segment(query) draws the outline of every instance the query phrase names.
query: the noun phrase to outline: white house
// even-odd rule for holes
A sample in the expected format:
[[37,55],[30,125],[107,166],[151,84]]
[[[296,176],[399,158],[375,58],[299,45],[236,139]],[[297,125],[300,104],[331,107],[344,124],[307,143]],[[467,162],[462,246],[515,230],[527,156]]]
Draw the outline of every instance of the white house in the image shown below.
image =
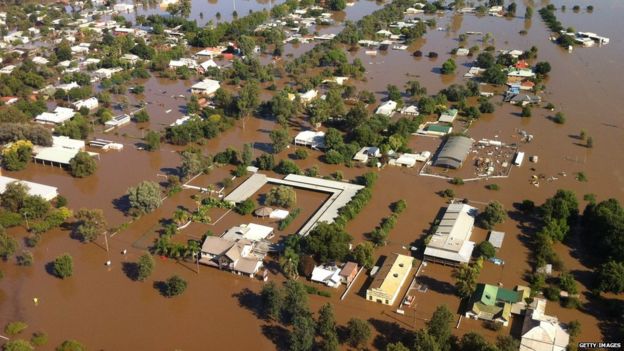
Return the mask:
[[392,100],[388,100],[379,106],[375,112],[377,114],[379,114],[384,115],[389,117],[393,115],[397,107],[397,103],[396,102]]
[[191,88],[191,92],[194,94],[210,96],[214,94],[220,87],[220,82],[215,80],[209,79],[204,79],[204,80],[195,84]]
[[12,178],[0,175],[0,194],[4,193],[8,184],[12,183],[17,182],[26,186],[28,194],[32,196],[40,196],[46,200],[49,201],[53,199],[58,196],[58,189],[55,187],[33,182],[25,181]]
[[32,58],[32,62],[39,65],[47,65],[49,62],[50,61],[45,58],[40,56],[37,56]]
[[316,90],[310,90],[300,95],[301,102],[305,104],[310,102],[318,96],[318,91]]
[[570,337],[568,333],[563,327],[556,317],[545,315],[546,300],[537,298],[535,301],[535,307],[528,309],[525,315],[522,331],[521,343],[518,351],[565,351],[570,341]]
[[454,121],[458,114],[458,110],[456,109],[450,109],[445,111],[440,115],[440,116],[438,120],[440,122],[447,123],[451,123]]
[[366,163],[369,159],[369,157],[373,157],[377,158],[381,157],[381,153],[379,148],[377,147],[363,147],[357,152],[353,158],[353,160],[354,160]]
[[35,117],[36,122],[46,124],[61,124],[70,119],[75,115],[75,111],[70,108],[59,107],[57,106],[53,112],[44,112],[39,115]]
[[93,73],[93,77],[94,76],[101,79],[107,79],[111,78],[113,74],[117,73],[122,71],[122,68],[118,67],[114,68],[101,68],[97,70]]
[[409,105],[411,106],[404,107],[400,110],[401,114],[413,116],[417,116],[419,115],[419,111],[418,107],[414,105]]
[[311,276],[311,281],[324,284],[330,287],[337,288],[341,285],[342,280],[340,274],[341,269],[336,266],[315,266]]
[[110,127],[119,127],[126,124],[130,123],[131,119],[131,117],[127,114],[124,114],[113,117],[110,121],[105,122],[105,126]]
[[91,98],[80,100],[73,103],[74,109],[79,110],[83,107],[84,107],[90,110],[96,109],[99,105],[98,100],[96,97],[91,97]]
[[169,64],[169,68],[174,69],[176,69],[182,67],[187,67],[190,69],[195,69],[199,66],[196,60],[188,58],[182,58],[178,60],[171,60]]
[[309,130],[307,131],[303,131],[297,134],[294,140],[295,145],[309,146],[314,149],[323,148],[325,147],[325,133],[321,131],[316,132]]
[[132,65],[136,64],[140,59],[140,57],[136,55],[128,53],[129,54],[125,54],[121,57],[121,61],[128,63]]
[[64,84],[60,84],[55,87],[56,89],[66,91],[66,92],[72,89],[81,87],[80,86],[80,85],[75,82],[69,82],[71,83]]

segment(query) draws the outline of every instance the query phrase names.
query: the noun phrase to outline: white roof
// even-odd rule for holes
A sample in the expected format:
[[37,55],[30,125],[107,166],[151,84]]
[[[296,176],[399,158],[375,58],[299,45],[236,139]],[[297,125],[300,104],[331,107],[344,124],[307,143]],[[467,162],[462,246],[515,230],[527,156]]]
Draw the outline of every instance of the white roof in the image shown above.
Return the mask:
[[84,149],[85,145],[85,141],[83,140],[73,139],[66,136],[52,136],[53,142],[53,147],[57,147],[69,149],[79,150]]
[[353,158],[355,160],[362,162],[367,162],[369,157],[370,156],[375,157],[379,157],[381,156],[380,149],[377,147],[363,147],[357,152]]
[[318,93],[318,91],[316,90],[310,90],[300,95],[302,101],[306,102],[311,100],[317,97]]
[[242,236],[246,239],[253,241],[257,241],[262,240],[269,236],[273,232],[273,228],[271,227],[250,223],[245,227],[249,230]]
[[16,181],[29,187],[28,194],[32,196],[40,196],[46,200],[49,201],[55,198],[58,194],[58,189],[55,187],[28,181],[20,180],[4,176],[0,176],[0,194],[5,192],[7,185]]
[[475,244],[469,240],[472,233],[476,212],[476,208],[462,203],[450,204],[438,226],[438,228],[432,237],[425,251],[425,256],[432,256],[459,262],[468,262]]
[[286,218],[289,214],[289,211],[281,209],[274,209],[269,216],[269,218],[274,219],[282,219]]
[[84,107],[91,109],[97,108],[99,104],[98,99],[95,97],[91,97],[91,98],[80,100],[73,103],[73,106],[78,110]]
[[488,241],[496,248],[501,248],[502,246],[505,234],[504,232],[496,231],[491,231],[489,235]]
[[309,144],[315,146],[324,146],[324,141],[325,133],[321,131],[315,132],[317,131],[306,130],[308,131],[303,131],[297,134],[295,138],[295,142],[298,143]]
[[36,149],[37,153],[34,158],[37,160],[57,163],[62,164],[69,164],[71,159],[76,156],[76,154],[81,150],[73,149],[69,149],[61,147],[44,147]]
[[413,167],[416,163],[416,158],[411,156],[411,154],[404,154],[398,157],[395,162],[398,164],[403,165],[410,167]]
[[219,68],[219,66],[213,61],[215,60],[210,59],[209,60],[202,62],[200,65],[203,69],[207,69],[213,67]]
[[396,109],[397,108],[397,104],[396,102],[392,100],[388,100],[379,106],[375,112],[376,114],[380,114],[388,116],[392,114]]
[[210,79],[204,79],[204,80],[195,84],[191,87],[192,90],[201,91],[207,94],[211,94],[215,92],[220,88],[220,84],[219,81],[214,80]]
[[36,121],[46,123],[62,124],[64,122],[72,118],[75,114],[74,110],[70,108],[56,107],[52,113],[48,112],[44,112],[34,118]]
[[311,281],[327,284],[328,286],[337,287],[341,281],[339,273],[340,273],[340,269],[338,267],[334,267],[316,266],[312,272]]
[[523,325],[521,344],[519,350],[522,351],[565,351],[570,339],[569,334],[561,325],[556,317],[550,316],[544,314],[546,302],[544,299],[536,299],[536,307],[527,311],[525,317]]

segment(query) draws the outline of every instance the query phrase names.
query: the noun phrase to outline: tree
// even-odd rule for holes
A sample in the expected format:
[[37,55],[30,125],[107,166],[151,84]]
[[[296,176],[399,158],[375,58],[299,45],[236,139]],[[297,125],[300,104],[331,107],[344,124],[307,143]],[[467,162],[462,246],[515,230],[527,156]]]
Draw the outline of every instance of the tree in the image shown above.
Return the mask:
[[256,158],[256,159],[255,163],[258,168],[262,170],[270,170],[274,168],[275,164],[275,160],[273,155],[271,154],[263,154]]
[[448,60],[444,62],[441,68],[441,73],[446,75],[447,74],[453,74],[455,71],[457,67],[455,61],[451,58],[448,59]]
[[325,339],[332,334],[336,336],[336,323],[335,319],[332,305],[330,303],[326,303],[320,308],[319,313],[318,319],[316,327],[317,333],[321,338]]
[[236,212],[242,215],[247,215],[252,213],[256,207],[255,203],[252,199],[247,199],[243,201],[238,203],[235,208]]
[[532,113],[531,111],[531,107],[527,105],[528,106],[523,106],[522,109],[521,113],[521,117],[531,117]]
[[311,350],[314,344],[315,330],[314,320],[307,314],[298,314],[294,316],[293,323],[293,329],[289,336],[290,340],[289,344],[289,350],[294,351],[307,351]]
[[469,298],[475,292],[481,268],[481,263],[473,263],[471,264],[463,264],[458,267],[453,273],[453,277],[455,278],[455,286],[457,290],[457,295],[463,298]]
[[308,299],[308,295],[304,285],[301,283],[294,280],[289,280],[284,283],[284,299],[282,321],[287,324],[294,321],[295,316],[302,315],[309,315]]
[[59,256],[54,260],[53,265],[53,274],[59,278],[64,279],[73,276],[73,261],[72,257],[68,254],[64,254]]
[[143,181],[135,187],[128,188],[129,204],[130,202],[131,211],[137,214],[145,214],[153,211],[160,206],[162,202],[160,186],[156,182],[150,181]]
[[518,350],[520,345],[518,340],[513,338],[511,335],[499,335],[498,337],[497,335],[496,345],[499,351],[514,351]]
[[17,171],[22,170],[26,167],[32,156],[32,151],[33,145],[30,141],[26,140],[19,140],[14,142],[11,146],[7,147],[2,150],[2,163],[5,168],[10,171]]
[[70,160],[70,174],[75,177],[79,178],[83,178],[93,174],[97,169],[97,164],[91,155],[86,152],[80,151]]
[[478,254],[483,257],[487,259],[494,257],[496,255],[496,251],[493,245],[488,241],[482,241],[478,246]]
[[27,341],[20,339],[16,339],[7,342],[2,346],[2,350],[5,351],[30,351],[34,350],[34,347]]
[[476,63],[477,66],[484,69],[488,69],[494,65],[496,61],[494,57],[491,53],[486,51],[481,53],[477,56]]
[[463,335],[459,342],[459,351],[497,351],[496,347],[490,344],[480,335],[474,332],[470,332]]
[[533,8],[531,6],[527,6],[525,12],[525,16],[523,17],[528,20],[532,18],[533,12]]
[[365,345],[368,341],[371,335],[371,331],[369,323],[363,320],[353,318],[348,321],[347,326],[347,341],[351,346],[356,347],[361,347]]
[[262,313],[265,319],[267,318],[278,321],[284,304],[284,296],[283,292],[275,283],[271,281],[263,286],[260,294],[262,302]]
[[280,258],[279,263],[280,261],[280,267],[285,276],[289,279],[297,279],[299,275],[298,269],[299,265],[299,255],[295,252],[293,248],[287,247],[284,252],[284,253]]
[[448,347],[443,345],[448,345],[451,335],[451,328],[450,324],[453,320],[453,315],[446,305],[441,305],[436,308],[431,318],[426,324],[428,333],[432,335],[443,349],[447,349]]
[[580,335],[581,329],[581,324],[578,320],[574,320],[570,322],[567,327],[569,335],[573,339]]
[[487,83],[498,85],[506,84],[507,79],[507,75],[504,70],[502,66],[498,64],[495,64],[485,70],[482,75],[482,79]]
[[244,118],[248,117],[258,106],[260,102],[259,95],[260,88],[258,84],[255,80],[251,80],[246,83],[241,89],[238,97],[236,101],[236,105],[242,116]]
[[598,290],[606,292],[620,293],[624,291],[624,262],[609,261],[601,266],[598,271]]
[[506,15],[509,17],[515,17],[517,8],[517,6],[515,2],[511,2],[507,7],[507,11]]
[[586,141],[586,145],[584,145],[588,148],[593,148],[594,144],[593,139],[593,137],[589,136],[590,137],[587,137]]
[[333,260],[343,261],[349,252],[349,245],[352,239],[352,237],[342,228],[335,223],[329,224],[325,222],[319,222],[314,228],[303,240],[305,251],[309,254],[314,255],[318,262],[326,262]]
[[18,212],[23,206],[25,201],[28,196],[29,187],[22,183],[16,181],[11,183],[7,184],[5,190],[0,198],[0,204],[6,209],[12,212]]
[[297,165],[293,162],[289,160],[281,160],[279,164],[275,166],[273,170],[277,173],[282,174],[288,175],[289,174],[301,174],[301,171]]
[[274,155],[275,154],[279,153],[284,150],[289,143],[289,137],[287,129],[280,128],[282,129],[277,129],[270,132],[269,136],[272,142],[272,147]]
[[359,265],[368,269],[372,268],[374,261],[374,249],[373,245],[369,242],[364,242],[357,245],[351,253],[350,255],[350,259],[355,262]]
[[173,297],[177,296],[181,294],[186,290],[188,283],[184,279],[177,275],[173,275],[173,276],[166,280],[164,284],[164,288],[162,292],[165,297]]
[[[206,156],[201,153],[201,150],[191,148],[186,150],[181,153],[182,162],[180,168],[181,173],[184,178],[190,177],[196,175],[200,173],[207,173],[212,165],[212,162],[209,156]],[[230,156],[227,156],[228,160],[232,158],[231,154]]]
[[6,261],[10,257],[15,253],[18,245],[17,241],[12,237],[7,234],[4,228],[0,227],[0,258]]
[[242,163],[245,167],[251,165],[253,157],[253,151],[252,144],[246,143],[248,144],[244,144],[242,153],[241,157],[242,159]]
[[137,264],[137,280],[142,281],[146,280],[152,273],[154,269],[155,265],[155,261],[152,255],[147,252],[139,257]]
[[390,343],[386,345],[386,351],[410,351],[410,349],[405,346],[400,342],[395,342],[397,343]]
[[160,148],[161,136],[159,132],[149,130],[144,139],[146,143],[146,149],[149,151],[155,151],[159,149]]
[[551,66],[549,62],[538,62],[535,66],[535,73],[538,75],[543,76],[547,76],[548,74],[551,70]]
[[427,329],[419,329],[415,334],[413,351],[441,351],[440,344],[436,340],[434,336],[429,333]]
[[425,95],[427,92],[426,88],[421,86],[420,82],[413,80],[411,80],[406,83],[406,93],[412,97],[417,96]]
[[297,198],[295,190],[291,186],[279,185],[281,186],[274,187],[268,192],[265,199],[265,203],[268,205],[273,205],[282,207],[286,208],[290,208],[296,204]]
[[483,212],[478,216],[479,223],[483,228],[488,229],[492,229],[496,225],[504,222],[507,216],[506,212],[502,204],[496,201],[492,201],[485,208]]
[[328,3],[329,9],[333,11],[341,11],[345,9],[346,7],[346,1],[344,0],[330,0]]
[[107,229],[107,224],[102,210],[98,209],[93,209],[91,210],[82,208],[74,215],[77,220],[75,228],[75,232],[82,242],[91,242],[97,239],[98,236],[104,233]]
[[87,351],[86,347],[82,345],[82,344],[75,340],[66,340],[54,350],[57,351]]

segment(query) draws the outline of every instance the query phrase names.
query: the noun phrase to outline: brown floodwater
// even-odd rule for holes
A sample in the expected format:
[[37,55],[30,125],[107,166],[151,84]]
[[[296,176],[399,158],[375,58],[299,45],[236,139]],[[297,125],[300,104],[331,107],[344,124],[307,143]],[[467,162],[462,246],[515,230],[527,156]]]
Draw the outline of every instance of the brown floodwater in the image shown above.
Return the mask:
[[[390,212],[389,204],[403,198],[409,205],[390,234],[388,245],[376,250],[376,257],[396,252],[409,254],[409,244],[422,237],[447,201],[434,193],[452,187],[459,198],[469,198],[477,207],[496,199],[508,209],[525,198],[541,203],[559,188],[572,189],[580,196],[593,192],[599,200],[614,197],[624,202],[624,153],[624,126],[619,106],[624,97],[620,86],[624,43],[620,37],[624,4],[616,0],[596,2],[594,13],[573,13],[571,1],[551,1],[556,5],[566,4],[569,10],[556,16],[565,25],[611,37],[610,45],[567,52],[548,41],[549,33],[536,12],[532,20],[450,15],[436,17],[438,27],[450,26],[451,32],[432,30],[406,51],[389,51],[374,57],[365,56],[363,49],[349,55],[361,58],[367,67],[367,81],[355,83],[384,99],[388,83],[402,87],[408,80],[417,79],[433,93],[453,82],[461,82],[471,58],[457,58],[458,73],[449,77],[439,76],[439,68],[458,44],[456,37],[464,31],[493,32],[498,49],[527,49],[534,44],[539,50],[538,61],[548,60],[553,66],[543,98],[565,113],[567,122],[560,126],[547,119],[554,113],[534,107],[532,118],[519,118],[517,107],[498,104],[495,114],[485,115],[470,127],[469,133],[474,139],[497,137],[506,142],[517,142],[528,155],[539,155],[539,163],[514,167],[509,178],[452,186],[442,180],[418,176],[419,168],[409,169],[388,167],[378,171],[380,178],[373,190],[373,200],[346,229],[360,243]],[[108,257],[102,239],[96,244],[80,244],[61,229],[45,234],[42,243],[34,250],[35,264],[29,268],[18,267],[11,261],[0,264],[5,277],[0,283],[0,324],[21,319],[30,325],[28,332],[43,330],[50,335],[49,350],[67,338],[76,338],[95,350],[202,350],[214,348],[273,350],[280,329],[259,320],[253,312],[258,306],[252,295],[261,289],[262,282],[201,266],[198,275],[193,264],[159,259],[154,275],[144,283],[131,282],[122,269],[123,261],[134,261],[154,237],[161,219],[168,218],[179,205],[192,208],[191,189],[169,198],[158,211],[143,217],[109,240],[111,268],[103,266]],[[159,152],[150,153],[136,148],[143,129],[161,129],[183,115],[184,100],[174,96],[188,94],[189,82],[177,82],[152,78],[145,83],[150,121],[141,127],[133,123],[115,132],[95,135],[124,143],[124,151],[101,152],[97,174],[85,179],[73,179],[62,169],[30,164],[26,170],[6,175],[57,186],[73,208],[103,208],[110,224],[116,226],[131,219],[123,214],[125,190],[143,180],[161,181],[179,165],[178,147],[163,145]],[[377,336],[389,322],[407,329],[422,327],[438,304],[446,304],[456,312],[460,302],[453,294],[450,268],[430,264],[420,275],[430,290],[417,296],[414,306],[401,317],[388,307],[364,301],[367,278],[362,275],[344,301],[339,299],[342,289],[321,288],[332,292],[332,298],[310,297],[313,310],[328,301],[334,304],[339,324],[353,317],[370,320]],[[496,228],[508,233],[498,255],[507,262],[503,267],[486,263],[479,280],[511,288],[525,283],[524,276],[531,268],[524,223],[515,216]],[[270,149],[269,132],[277,127],[273,121],[251,117],[202,146],[203,152],[213,154],[230,146],[240,149],[244,143],[254,143],[255,156]],[[579,340],[603,340],[604,310],[591,304],[580,310],[569,310],[549,302],[547,312],[566,322],[577,319],[583,324]],[[555,247],[568,269],[579,279],[582,298],[588,289],[588,268],[577,260],[578,253],[563,244]],[[182,296],[171,299],[162,298],[151,284],[177,273],[189,281],[189,288]],[[327,165],[320,161],[321,152],[311,151],[308,159],[296,162],[302,169],[318,165],[322,176],[340,170],[350,180],[370,169]],[[48,274],[44,265],[66,251],[74,257],[75,276],[62,282]],[[417,151],[435,151],[439,140],[412,136],[408,145]],[[232,169],[226,167],[196,179],[194,185],[217,184]],[[230,226],[252,220],[230,212],[214,229],[215,234]],[[496,333],[484,330],[479,322],[463,320],[456,335],[474,329],[492,339]],[[576,137],[582,128],[595,139],[594,149],[583,148]],[[302,192],[306,211],[311,211],[324,198]],[[180,239],[202,233],[208,226],[195,224],[180,233]],[[436,51],[441,55],[435,60],[411,57],[413,50]],[[553,181],[542,181],[538,188],[529,183],[535,173],[559,178]],[[517,130],[525,130],[536,137],[531,143],[521,143]],[[582,170],[589,182],[578,182],[573,175]],[[486,190],[483,185],[494,182],[501,186],[499,191]],[[484,230],[475,230],[475,242],[487,238]],[[481,45],[479,37],[469,36],[469,45]],[[288,230],[293,230],[306,217],[301,214]],[[12,229],[10,233],[22,238],[24,229]],[[294,151],[293,146],[277,157],[285,158]],[[203,2],[205,19],[212,3]],[[282,280],[281,275],[271,275],[270,280]],[[517,33],[522,29],[529,30],[525,37]],[[524,6],[520,4],[518,14],[524,14]],[[41,301],[36,307],[33,302],[34,296]],[[128,248],[126,257],[118,252]],[[509,327],[497,333],[509,333]],[[220,10],[224,16],[232,11]],[[214,218],[223,213],[215,210]],[[502,97],[491,98],[498,103]]]

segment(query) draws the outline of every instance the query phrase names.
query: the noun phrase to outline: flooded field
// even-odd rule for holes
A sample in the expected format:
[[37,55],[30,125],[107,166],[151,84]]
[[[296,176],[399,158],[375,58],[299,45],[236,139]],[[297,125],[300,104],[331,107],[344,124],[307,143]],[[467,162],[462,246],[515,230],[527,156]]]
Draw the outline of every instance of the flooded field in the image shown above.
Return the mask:
[[[548,40],[549,33],[537,14],[530,20],[450,14],[436,16],[438,31],[434,28],[405,51],[390,50],[372,58],[361,49],[347,54],[364,62],[366,81],[354,83],[359,88],[374,92],[378,101],[385,98],[388,83],[402,88],[407,81],[417,79],[431,94],[453,83],[462,83],[472,58],[456,58],[459,67],[455,76],[440,76],[440,66],[458,45],[457,36],[467,31],[492,32],[498,49],[527,49],[534,44],[538,49],[538,60],[553,64],[543,99],[567,114],[564,126],[551,122],[552,111],[535,107],[531,118],[519,118],[520,108],[503,103],[500,95],[492,98],[497,111],[484,115],[470,126],[468,133],[475,140],[486,138],[518,143],[521,152],[539,156],[539,162],[513,167],[509,178],[471,182],[455,187],[440,179],[418,176],[421,164],[412,169],[391,167],[378,170],[379,179],[373,190],[373,199],[346,228],[358,244],[391,213],[390,204],[404,198],[408,205],[390,234],[388,244],[376,250],[375,257],[396,253],[409,254],[410,245],[423,237],[448,201],[436,193],[452,187],[457,198],[466,198],[479,209],[493,199],[502,203],[511,217],[496,229],[507,233],[498,256],[506,262],[502,267],[486,262],[479,281],[511,288],[526,284],[525,274],[531,271],[528,242],[531,233],[514,205],[528,198],[540,204],[558,189],[572,189],[579,197],[592,192],[598,200],[614,197],[624,202],[624,124],[620,110],[624,95],[621,85],[624,48],[621,19],[624,14],[624,1],[596,1],[594,13],[572,12],[573,1],[549,1],[558,6],[565,4],[570,8],[557,17],[565,25],[611,37],[610,45],[567,52]],[[260,321],[256,315],[261,281],[202,266],[197,274],[193,263],[158,258],[154,275],[144,283],[131,281],[124,271],[124,263],[135,261],[156,236],[160,220],[169,218],[178,206],[194,209],[193,190],[185,190],[166,200],[160,209],[137,220],[109,240],[110,252],[106,252],[103,240],[87,245],[70,238],[69,231],[60,229],[46,234],[34,253],[33,267],[18,267],[12,262],[0,263],[5,276],[0,283],[0,325],[16,320],[28,321],[29,332],[44,330],[49,336],[51,346],[69,338],[80,340],[92,350],[172,350],[241,349],[274,350],[285,333],[276,326]],[[6,172],[9,176],[56,186],[72,208],[102,208],[111,227],[130,221],[124,199],[127,189],[143,180],[164,181],[164,175],[176,174],[182,148],[166,144],[156,153],[138,149],[145,130],[161,130],[184,115],[185,100],[176,96],[187,95],[191,82],[149,78],[143,97],[152,120],[141,125],[132,123],[108,134],[96,129],[96,136],[125,144],[122,151],[101,152],[97,174],[85,179],[71,178],[64,169],[32,164],[22,172]],[[344,289],[319,288],[332,292],[332,298],[310,296],[313,311],[329,300],[334,306],[338,323],[343,324],[353,317],[370,320],[375,336],[382,337],[392,322],[407,330],[422,328],[437,305],[446,304],[454,312],[459,310],[459,299],[453,294],[452,268],[430,264],[419,274],[430,289],[418,295],[412,308],[401,317],[390,307],[365,301],[365,292],[370,281],[363,273],[345,299],[339,300]],[[202,145],[202,152],[212,155],[229,147],[240,149],[247,143],[253,143],[254,158],[270,149],[269,132],[277,127],[274,121],[252,117]],[[587,305],[579,310],[566,309],[550,301],[546,311],[564,322],[579,320],[583,328],[578,340],[602,340],[608,332],[603,326],[604,306]],[[281,3],[264,1],[194,1],[191,17],[204,24],[221,12],[221,21],[230,19],[235,6],[240,15]],[[212,219],[223,218],[215,225],[193,225],[179,233],[180,238],[199,238],[207,229],[218,235],[233,225],[251,222],[276,225],[256,218],[214,210]],[[579,281],[582,303],[591,286],[590,268],[578,261],[583,252],[558,243],[555,247],[566,267]],[[340,170],[348,181],[372,169],[356,166],[349,168],[322,163],[318,151],[309,150],[308,159],[295,161],[302,170],[317,165],[322,177]],[[280,236],[297,230],[326,198],[325,194],[297,190],[301,213]],[[184,295],[170,300],[159,295],[153,284],[177,273],[190,282]],[[62,282],[48,273],[45,265],[64,252],[74,256],[74,276]],[[361,0],[345,10],[344,19],[356,20],[380,7],[381,3]],[[190,185],[205,187],[229,177],[232,167],[227,166],[196,178]],[[412,136],[408,145],[415,150],[436,152],[440,139]],[[496,333],[481,327],[481,322],[464,319],[458,329],[452,329],[457,336],[474,329],[494,340]],[[596,140],[591,150],[581,145],[577,136],[583,129]],[[288,45],[285,52],[296,56],[312,48],[313,44]],[[439,52],[438,59],[412,57],[414,50]],[[534,135],[532,143],[520,143],[519,129]],[[487,231],[475,228],[474,242],[485,240]],[[137,14],[163,13],[161,8],[140,8]],[[539,187],[531,184],[533,174],[553,179],[541,181]],[[481,44],[479,36],[469,36],[467,47]],[[577,182],[574,173],[585,172],[589,182]],[[287,158],[295,149],[293,145],[275,158]],[[22,228],[9,231],[22,239],[26,232]],[[265,187],[253,196],[256,201],[269,189]],[[489,183],[499,184],[499,191],[484,188]],[[269,280],[283,281],[283,275],[271,274]],[[340,24],[320,31],[339,32]],[[506,335],[518,321],[498,332]],[[524,1],[519,3],[518,14],[524,13]],[[276,261],[269,261],[268,267],[276,267]],[[110,258],[112,267],[103,265]],[[528,35],[517,34],[524,29]]]

